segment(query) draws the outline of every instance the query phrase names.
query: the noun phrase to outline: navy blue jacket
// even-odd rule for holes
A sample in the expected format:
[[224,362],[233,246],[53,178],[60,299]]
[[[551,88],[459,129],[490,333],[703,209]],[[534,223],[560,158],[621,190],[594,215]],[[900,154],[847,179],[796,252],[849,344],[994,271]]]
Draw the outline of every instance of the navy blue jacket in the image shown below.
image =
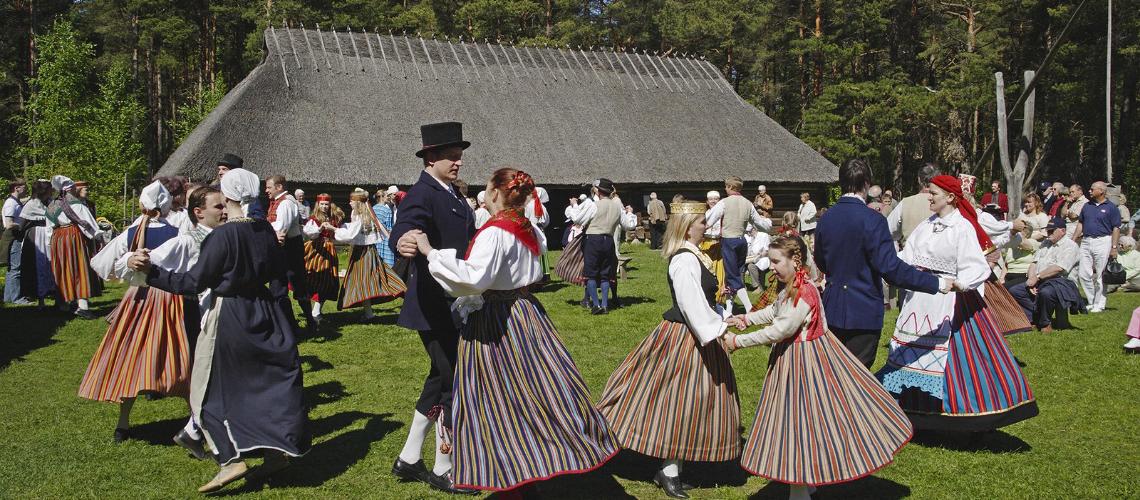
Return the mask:
[[[419,180],[411,187],[398,207],[396,220],[388,243],[393,252],[399,257],[398,242],[403,234],[412,229],[422,230],[427,236],[432,247],[438,249],[455,249],[458,256],[464,256],[475,232],[473,212],[467,202],[450,193],[426,171],[422,171]],[[397,324],[403,327],[419,331],[440,330],[455,330],[450,309],[450,301],[440,285],[430,274],[426,257],[418,254],[409,269],[408,287]]]
[[822,297],[828,324],[830,328],[879,330],[883,327],[884,307],[881,279],[897,287],[929,293],[937,293],[940,283],[935,275],[919,271],[898,258],[892,242],[885,218],[857,198],[843,197],[820,218],[816,229],[814,255],[816,264],[826,276],[826,287]]

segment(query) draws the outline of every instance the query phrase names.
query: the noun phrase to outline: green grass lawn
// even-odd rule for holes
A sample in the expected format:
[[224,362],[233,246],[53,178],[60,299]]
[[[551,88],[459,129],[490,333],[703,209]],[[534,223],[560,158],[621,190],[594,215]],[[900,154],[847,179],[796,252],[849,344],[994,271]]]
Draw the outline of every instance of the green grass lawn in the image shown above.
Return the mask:
[[[1124,356],[1120,348],[1131,311],[1140,304],[1140,294],[1114,294],[1105,314],[1073,317],[1076,329],[1052,334],[1026,333],[1009,338],[1040,405],[1041,415],[985,436],[921,435],[903,449],[896,462],[874,476],[846,484],[820,488],[815,498],[1087,498],[1140,496],[1140,442],[1134,433],[1140,423],[1140,356]],[[81,377],[107,326],[102,320],[84,321],[29,307],[3,307],[0,316],[0,498],[105,497],[188,497],[217,470],[213,462],[192,460],[169,440],[188,416],[185,402],[174,398],[136,403],[132,419],[134,439],[118,446],[111,443],[118,407],[84,400],[75,396]],[[305,369],[305,394],[314,441],[313,450],[268,485],[233,484],[223,494],[303,497],[444,498],[420,484],[400,484],[388,473],[406,435],[406,427],[428,365],[416,333],[394,326],[399,302],[376,307],[377,322],[358,325],[359,311],[328,312],[321,336],[304,341],[299,348]],[[601,318],[587,315],[577,304],[583,289],[558,283],[539,294],[596,398],[619,361],[658,323],[669,302],[663,259],[641,246],[631,247],[632,273],[619,286],[627,306]],[[649,480],[658,462],[625,452],[597,473],[556,479],[541,486],[544,498],[665,498]],[[699,487],[691,492],[693,498],[786,498],[787,488],[743,473],[735,463],[686,464],[685,479]],[[770,350],[757,347],[732,356],[741,391],[742,424],[751,427]],[[99,314],[107,314],[122,294],[122,285],[114,285],[91,305]],[[883,362],[894,316],[889,313],[878,364]]]

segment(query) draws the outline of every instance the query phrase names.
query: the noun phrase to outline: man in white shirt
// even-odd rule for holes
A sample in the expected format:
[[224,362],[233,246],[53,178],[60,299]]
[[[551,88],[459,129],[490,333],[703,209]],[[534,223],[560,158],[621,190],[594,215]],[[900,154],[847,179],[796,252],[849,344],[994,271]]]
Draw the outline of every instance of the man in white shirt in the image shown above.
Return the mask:
[[800,194],[801,203],[797,211],[797,215],[799,222],[799,232],[807,244],[811,246],[814,235],[817,222],[817,210],[816,206],[810,199],[810,193],[804,192]]
[[742,196],[743,180],[735,175],[725,179],[726,197],[707,211],[705,215],[706,225],[712,226],[720,222],[721,232],[721,254],[724,265],[725,283],[724,298],[736,296],[745,307],[746,311],[751,309],[751,302],[747,294],[743,279],[743,271],[748,253],[748,244],[744,237],[746,231],[750,226],[768,233],[773,225],[770,220],[760,215],[754,205]]
[[308,288],[304,263],[304,240],[301,229],[300,204],[286,192],[286,178],[281,175],[275,175],[265,179],[265,191],[271,201],[265,218],[277,233],[278,241],[282,243],[285,251],[288,281],[293,291],[293,297],[297,301],[306,320],[306,327],[311,330],[316,327],[316,322],[312,321],[312,310]]
[[9,183],[9,193],[3,204],[2,213],[2,228],[3,234],[0,240],[0,258],[6,262],[8,269],[6,276],[3,297],[3,301],[14,304],[31,304],[22,297],[20,285],[23,238],[19,230],[19,213],[23,206],[22,199],[26,193],[27,186],[23,179],[18,178]]
[[1056,321],[1058,328],[1068,328],[1066,312],[1079,310],[1084,307],[1084,301],[1081,297],[1074,282],[1066,277],[1080,260],[1080,248],[1071,238],[1067,237],[1066,222],[1062,217],[1058,216],[1051,219],[1046,228],[1048,236],[1036,253],[1033,262],[1028,269],[1026,282],[1015,285],[1009,289],[1010,294],[1018,301],[1029,320],[1042,332],[1053,332],[1053,316],[1055,311],[1058,317]]

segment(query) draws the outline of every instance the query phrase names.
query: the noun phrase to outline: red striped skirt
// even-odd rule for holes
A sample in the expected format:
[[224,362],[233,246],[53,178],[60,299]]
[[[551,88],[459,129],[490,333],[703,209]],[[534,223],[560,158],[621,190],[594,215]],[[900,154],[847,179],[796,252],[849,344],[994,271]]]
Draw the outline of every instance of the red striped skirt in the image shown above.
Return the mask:
[[340,285],[338,271],[339,262],[335,246],[329,239],[321,238],[304,242],[305,258],[304,262],[307,281],[314,300],[319,301],[332,300],[338,296]]
[[394,299],[403,295],[406,290],[406,285],[391,268],[386,265],[380,257],[374,245],[361,245],[352,247],[346,274],[339,293],[338,310],[358,306],[366,300],[382,301]]
[[184,324],[184,298],[155,288],[130,287],[123,297],[116,318],[110,325],[99,347],[92,358],[83,377],[78,393],[80,397],[98,401],[118,402],[148,392],[184,397],[188,396],[191,365],[190,350]]
[[1032,330],[1032,326],[1021,307],[1009,293],[1004,286],[995,282],[987,281],[984,285],[984,301],[989,311],[999,332],[1005,335],[1020,333]]
[[663,322],[629,354],[608,380],[598,405],[623,447],[657,458],[702,461],[721,461],[734,459],[740,455],[740,415],[736,379],[727,354],[717,341],[701,347],[684,323]]
[[912,425],[895,400],[874,377],[829,331],[821,337],[810,341],[781,343],[773,347],[755,422],[741,458],[742,467],[753,474],[788,484],[821,485],[851,481],[870,474],[891,463],[895,454],[908,442],[912,434]]
[[486,295],[483,308],[469,316],[460,336],[454,383],[454,479],[457,486],[487,490],[505,490],[560,475],[586,472],[600,467],[617,453],[618,446],[603,417],[591,403],[589,391],[576,366],[542,307],[533,297],[513,292],[493,292]]
[[576,237],[569,241],[556,263],[555,269],[555,273],[562,278],[566,282],[578,285],[584,285],[585,281],[583,278],[584,264],[584,255],[582,247],[584,239],[584,234]]
[[78,225],[72,224],[54,229],[51,235],[50,247],[51,251],[51,267],[61,299],[65,302],[69,302],[94,296],[94,280],[96,276],[90,267],[90,259],[88,253],[87,241]]

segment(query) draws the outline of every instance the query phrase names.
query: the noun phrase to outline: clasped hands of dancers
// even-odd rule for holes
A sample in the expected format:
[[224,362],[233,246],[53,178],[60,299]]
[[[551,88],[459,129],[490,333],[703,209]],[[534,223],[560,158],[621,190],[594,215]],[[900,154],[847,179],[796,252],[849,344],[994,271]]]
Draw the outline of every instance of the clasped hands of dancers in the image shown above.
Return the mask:
[[[772,305],[737,316],[724,315],[717,296],[722,287],[704,250],[707,205],[674,202],[663,243],[673,304],[657,327],[614,371],[596,405],[548,315],[528,287],[544,278],[545,237],[524,209],[536,190],[531,175],[511,167],[497,170],[487,184],[484,199],[491,218],[476,233],[473,210],[453,189],[466,147],[460,123],[449,122],[421,126],[423,171],[402,202],[393,228],[382,228],[363,200],[354,199],[353,224],[346,228],[326,219],[311,222],[304,234],[353,242],[354,287],[367,292],[347,293],[357,302],[405,289],[384,285],[392,276],[376,253],[376,232],[412,267],[398,324],[417,331],[432,365],[409,424],[409,437],[391,469],[395,476],[451,493],[517,490],[556,476],[594,471],[624,447],[664,461],[653,480],[671,497],[687,498],[681,475],[682,461],[739,461],[748,472],[792,485],[791,497],[806,497],[812,487],[854,480],[887,465],[910,438],[915,414],[932,421],[983,415],[991,429],[1026,417],[994,419],[1033,401],[1018,368],[977,354],[977,344],[1001,348],[1005,340],[986,327],[987,312],[977,301],[977,283],[960,281],[961,268],[985,262],[977,243],[960,242],[971,226],[944,207],[955,194],[950,184],[930,224],[958,238],[936,243],[954,249],[951,256],[911,256],[911,262],[938,263],[940,290],[928,290],[949,299],[949,320],[922,332],[901,316],[895,334],[920,337],[906,347],[892,342],[891,361],[879,376],[892,382],[886,389],[828,329],[820,293],[808,276],[809,249],[799,237],[776,237],[769,250],[772,269],[783,286]],[[202,187],[188,197],[193,229],[176,237],[164,220],[170,194],[158,182],[145,189],[140,203],[148,215],[106,261],[132,284],[84,378],[83,397],[123,403],[122,431],[131,400],[142,391],[188,396],[192,417],[174,440],[202,459],[212,453],[221,470],[198,491],[215,491],[251,472],[264,479],[310,449],[294,318],[287,287],[295,274],[335,271],[335,263],[313,268],[307,257],[327,244],[306,244],[302,255],[288,245],[291,230],[249,215],[260,181],[229,154],[219,190]],[[742,448],[736,378],[727,356],[731,351],[763,344],[774,345],[755,424]],[[949,392],[971,383],[1020,382],[1019,399],[986,393],[944,394],[942,385],[896,376],[911,367],[894,353],[916,345],[943,346],[953,338],[938,367],[964,381],[946,386]],[[604,280],[612,271],[612,233],[619,217],[602,203],[598,243],[586,254],[593,279]],[[765,222],[730,202],[722,212],[725,225]],[[423,442],[435,423],[435,462],[429,471],[421,457]],[[145,355],[157,346],[177,354],[164,365]],[[266,455],[265,464],[250,470],[243,459],[257,449]],[[945,300],[932,307],[920,300],[931,317],[945,312]],[[600,193],[613,192],[611,181],[594,182]],[[138,364],[148,369],[128,376],[122,368]],[[751,333],[730,333],[753,325],[767,325]],[[943,373],[928,369],[920,375],[939,380]],[[972,359],[966,367],[953,363],[963,355]],[[954,309],[954,296],[961,296],[967,305]],[[969,322],[956,321],[961,310],[971,315]],[[307,256],[298,270],[297,255]]]

